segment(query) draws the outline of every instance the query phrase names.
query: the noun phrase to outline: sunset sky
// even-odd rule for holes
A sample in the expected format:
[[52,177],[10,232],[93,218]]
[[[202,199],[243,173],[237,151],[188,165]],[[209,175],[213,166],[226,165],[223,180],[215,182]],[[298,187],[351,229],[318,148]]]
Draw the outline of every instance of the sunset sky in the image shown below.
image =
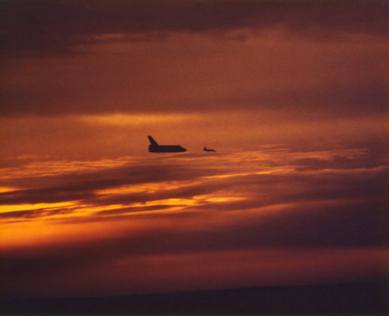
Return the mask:
[[[388,237],[389,145],[389,1],[174,1],[32,1],[0,1],[0,294],[11,297],[90,296],[261,286],[329,283],[387,277],[389,257]],[[147,135],[153,135],[160,143],[184,145],[189,151],[179,154],[152,154],[147,151]],[[203,146],[215,148],[217,153],[203,153]]]

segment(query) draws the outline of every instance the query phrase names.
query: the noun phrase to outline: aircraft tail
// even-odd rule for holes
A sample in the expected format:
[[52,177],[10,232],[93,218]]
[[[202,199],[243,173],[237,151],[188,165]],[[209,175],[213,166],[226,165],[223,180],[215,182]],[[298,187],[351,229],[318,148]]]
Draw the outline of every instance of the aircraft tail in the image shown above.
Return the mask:
[[158,146],[158,144],[152,136],[148,136],[148,137],[150,144],[154,146]]

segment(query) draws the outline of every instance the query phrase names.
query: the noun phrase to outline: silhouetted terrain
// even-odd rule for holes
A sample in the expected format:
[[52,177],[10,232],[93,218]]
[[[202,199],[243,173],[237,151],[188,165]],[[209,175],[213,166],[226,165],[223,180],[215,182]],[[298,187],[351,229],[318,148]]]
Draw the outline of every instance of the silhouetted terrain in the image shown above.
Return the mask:
[[213,290],[179,293],[84,298],[35,299],[9,299],[2,302],[2,311],[8,314],[140,314],[270,314],[341,314],[385,314],[388,310],[388,291],[387,284],[383,281],[370,281],[372,282],[345,284],[256,288]]

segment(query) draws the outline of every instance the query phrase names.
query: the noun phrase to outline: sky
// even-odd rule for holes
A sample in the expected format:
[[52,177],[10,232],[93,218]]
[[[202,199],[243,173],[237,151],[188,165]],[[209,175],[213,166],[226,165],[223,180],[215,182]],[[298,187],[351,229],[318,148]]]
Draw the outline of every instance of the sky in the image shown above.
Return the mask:
[[[389,171],[389,23],[389,4],[385,1],[141,1],[33,1],[0,1],[0,235],[2,295],[13,297],[98,296],[257,286],[333,283],[387,277],[389,256],[387,219]],[[189,151],[181,154],[150,154],[146,135],[153,135],[160,143],[184,145]],[[217,153],[203,153],[203,146],[215,148]]]

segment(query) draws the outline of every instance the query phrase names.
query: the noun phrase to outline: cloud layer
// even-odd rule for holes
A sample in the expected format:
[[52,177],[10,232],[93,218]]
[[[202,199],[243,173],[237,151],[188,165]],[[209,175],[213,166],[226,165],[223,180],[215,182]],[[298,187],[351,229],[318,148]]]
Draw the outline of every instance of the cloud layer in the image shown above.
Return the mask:
[[308,1],[150,1],[116,1],[112,2],[98,1],[30,1],[16,4],[10,1],[2,1],[1,30],[2,74],[1,113],[5,115],[55,115],[123,112],[128,113],[207,113],[239,110],[243,111],[289,115],[294,118],[367,116],[387,114],[388,88],[388,4],[383,1],[323,1],[319,3]]
[[[243,263],[237,256],[258,267],[251,271],[259,284],[291,282],[311,282],[323,278],[339,278],[352,261],[354,266],[345,279],[383,274],[387,247],[385,212],[387,207],[386,186],[389,175],[386,154],[378,156],[364,149],[310,150],[290,150],[280,147],[261,151],[202,156],[194,155],[120,161],[118,167],[112,162],[108,168],[101,165],[96,170],[74,169],[63,163],[63,169],[55,174],[45,175],[28,168],[17,176],[11,172],[2,182],[12,186],[1,194],[2,247],[5,260],[2,270],[9,296],[29,292],[35,288],[36,279],[45,276],[46,289],[39,287],[42,295],[47,295],[50,288],[59,295],[73,291],[84,294],[91,290],[90,284],[97,282],[101,293],[131,292],[161,290],[159,277],[143,267],[147,261],[151,270],[159,261],[174,288],[193,288],[197,282],[180,274],[195,269],[187,261],[197,262],[199,281],[206,276],[221,286],[248,284]],[[306,259],[323,261],[312,274],[300,274]],[[230,266],[234,271],[232,276],[226,277],[227,272],[214,266],[218,261],[226,259],[235,261]],[[81,276],[78,284],[67,284],[61,276],[71,272]],[[128,285],[119,281],[118,276],[129,273]],[[216,270],[203,270],[201,265],[208,261]],[[280,267],[280,261],[288,255],[291,264]],[[98,280],[95,273],[106,274],[105,280]],[[265,258],[267,268],[261,266],[260,258]],[[93,277],[86,283],[88,269]],[[260,273],[261,269],[271,274],[266,277]],[[18,237],[18,229],[24,229],[24,234]],[[42,162],[47,165],[46,173],[50,174],[50,164]],[[173,266],[175,270],[168,269],[168,261]],[[227,278],[225,282],[219,281],[222,276]],[[137,273],[145,279],[134,277]],[[343,258],[343,252],[351,253]]]
[[341,36],[358,33],[387,37],[389,33],[387,22],[388,4],[384,1],[344,1],[340,3],[331,1],[316,3],[305,1],[179,1],[115,1],[108,3],[104,1],[63,1],[59,2],[45,1],[31,1],[17,4],[11,1],[2,1],[2,53],[8,55],[40,55],[73,53],[86,45],[95,43],[101,40],[114,40],[128,38],[133,41],[147,40],[177,32],[199,33],[226,32],[242,28],[261,30],[277,27],[300,35],[324,38],[328,36]]

